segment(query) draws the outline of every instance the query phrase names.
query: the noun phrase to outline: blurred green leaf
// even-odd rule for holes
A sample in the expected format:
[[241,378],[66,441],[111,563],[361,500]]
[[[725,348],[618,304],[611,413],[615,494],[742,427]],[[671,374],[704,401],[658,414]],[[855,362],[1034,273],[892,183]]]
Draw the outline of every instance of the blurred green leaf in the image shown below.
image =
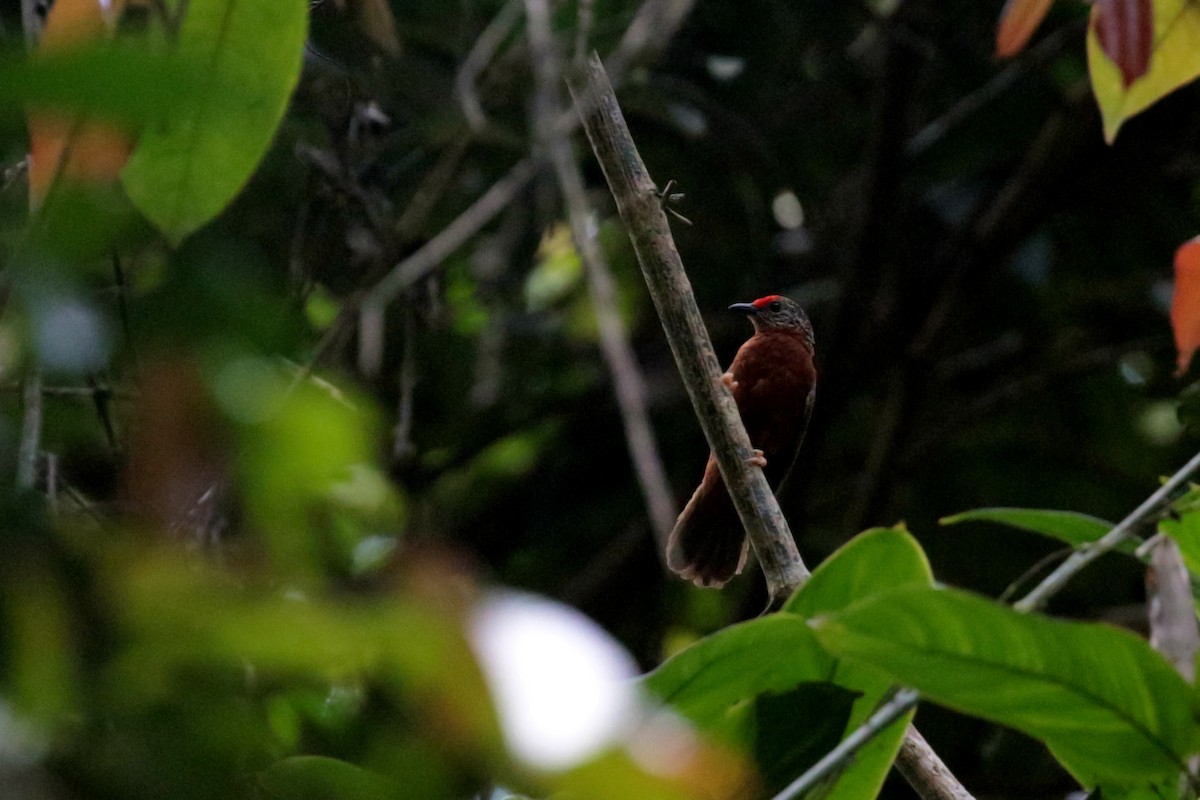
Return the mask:
[[871,667],[949,707],[1006,725],[1043,740],[1063,765],[1087,787],[1102,781],[1130,783],[1156,780],[1179,772],[1200,743],[1199,705],[1193,691],[1163,658],[1135,635],[1103,625],[1065,622],[1019,613],[1001,605],[960,591],[912,587],[879,594],[812,622],[817,637],[831,652]]
[[[1095,541],[1104,536],[1113,527],[1113,523],[1088,515],[1070,511],[997,507],[977,509],[942,518],[939,522],[943,525],[952,525],[967,522],[992,522],[1044,535],[1077,546]],[[1125,551],[1130,552],[1136,548],[1136,541],[1126,544]]]
[[128,703],[152,703],[171,694],[177,679],[198,669],[253,670],[256,681],[295,680],[327,684],[337,678],[370,681],[436,718],[424,732],[484,753],[500,751],[500,734],[484,680],[457,618],[398,597],[340,602],[309,596],[296,590],[280,591],[238,585],[231,577],[207,570],[166,550],[113,562],[105,577],[111,601],[123,620],[128,645],[109,673],[110,688]]
[[71,628],[72,620],[67,597],[59,578],[43,563],[27,559],[20,570],[0,569],[3,586],[0,590],[0,631],[7,633],[4,644],[9,658],[2,659],[4,694],[22,713],[43,724],[50,725],[61,722],[64,715],[74,710],[78,691],[78,654]]
[[279,568],[292,575],[319,576],[329,565],[345,571],[351,567],[358,542],[375,533],[399,533],[402,509],[398,493],[370,464],[374,459],[371,435],[376,426],[374,417],[330,385],[311,379],[297,383],[276,364],[264,359],[245,357],[228,360],[220,369],[214,383],[218,401],[238,422],[238,459],[249,517],[267,542]]
[[[199,102],[212,78],[204,76],[200,64],[143,47],[117,42],[61,49],[33,57],[8,55],[0,59],[0,113],[23,117],[28,108],[80,113],[95,118],[125,122],[136,127],[158,118],[183,104]],[[223,86],[222,90],[237,95],[237,86]]]
[[296,756],[279,761],[258,775],[258,787],[260,800],[396,800],[410,795],[395,783],[352,764],[332,758],[313,756]]
[[[836,612],[872,594],[907,586],[931,586],[933,580],[928,560],[916,540],[903,528],[877,528],[860,533],[818,566],[809,580],[784,606],[783,612],[797,614],[807,620],[823,613]],[[817,796],[850,799],[877,795],[901,745],[908,723],[914,715],[911,711],[905,718],[875,737],[842,772],[816,792]],[[889,694],[893,683],[876,671],[838,660],[829,680],[860,693],[843,730],[848,732],[860,726]]]
[[527,308],[532,311],[542,311],[559,303],[581,285],[583,278],[582,263],[573,243],[569,226],[561,223],[545,233],[538,251],[538,260],[525,279],[524,291]]
[[702,796],[700,792],[692,792],[677,782],[653,775],[636,764],[626,752],[613,751],[602,755],[553,779],[553,783],[563,797],[579,798],[579,800],[611,800],[615,798],[637,798],[641,800],[686,800]]
[[[198,101],[179,105],[175,111],[146,129],[123,174],[125,188],[136,206],[175,244],[219,214],[242,189],[271,143],[299,75],[307,27],[307,5],[297,0],[259,0],[249,3],[232,0],[190,0],[176,43],[178,57],[185,63],[206,65],[201,73],[209,85]],[[225,86],[236,86],[239,92],[225,93]]]

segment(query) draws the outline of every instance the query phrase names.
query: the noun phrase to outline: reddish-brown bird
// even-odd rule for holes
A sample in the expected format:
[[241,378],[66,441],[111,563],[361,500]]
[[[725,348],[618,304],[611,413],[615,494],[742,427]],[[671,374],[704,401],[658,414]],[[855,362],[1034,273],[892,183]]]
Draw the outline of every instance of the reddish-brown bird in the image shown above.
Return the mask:
[[[749,303],[733,304],[729,309],[749,315],[755,333],[741,346],[723,380],[731,390],[753,447],[757,451],[753,462],[762,467],[772,488],[777,487],[789,470],[802,443],[814,401],[817,376],[813,361],[814,341],[812,325],[800,305],[786,297],[772,294]],[[671,570],[702,587],[718,588],[743,569],[747,553],[746,535],[722,479],[715,458],[710,454],[702,481],[679,517],[668,541],[667,558]]]

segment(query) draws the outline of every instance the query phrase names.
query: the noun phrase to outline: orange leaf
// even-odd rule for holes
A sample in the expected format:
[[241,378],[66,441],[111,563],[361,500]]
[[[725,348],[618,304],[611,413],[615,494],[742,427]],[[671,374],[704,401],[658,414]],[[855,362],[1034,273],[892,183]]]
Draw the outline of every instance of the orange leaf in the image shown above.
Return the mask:
[[1200,235],[1181,245],[1175,255],[1175,285],[1171,311],[1171,318],[1178,354],[1177,377],[1186,372],[1196,349],[1200,346]]
[[1120,69],[1125,88],[1148,71],[1154,37],[1154,24],[1151,0],[1095,0],[1093,19],[1097,36],[1103,50]]
[[995,48],[997,57],[1004,58],[1014,56],[1024,48],[1047,14],[1053,0],[1007,0],[1001,14],[997,31]]
[[[128,134],[112,124],[81,120],[71,115],[40,111],[29,113],[30,163],[28,176],[31,208],[37,208],[59,179],[94,182],[116,179],[132,148],[132,139]],[[57,0],[52,7],[41,34],[38,53],[68,50],[110,36],[126,0]]]

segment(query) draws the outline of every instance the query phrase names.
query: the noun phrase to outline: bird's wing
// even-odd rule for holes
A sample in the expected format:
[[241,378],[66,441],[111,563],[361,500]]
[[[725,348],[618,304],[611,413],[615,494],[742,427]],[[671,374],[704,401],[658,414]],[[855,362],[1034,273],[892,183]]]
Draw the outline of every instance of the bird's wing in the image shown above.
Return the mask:
[[799,459],[799,454],[803,446],[816,398],[816,385],[814,384],[807,394],[804,408],[799,435],[797,440],[793,457],[776,488],[782,487],[790,476],[796,463]]

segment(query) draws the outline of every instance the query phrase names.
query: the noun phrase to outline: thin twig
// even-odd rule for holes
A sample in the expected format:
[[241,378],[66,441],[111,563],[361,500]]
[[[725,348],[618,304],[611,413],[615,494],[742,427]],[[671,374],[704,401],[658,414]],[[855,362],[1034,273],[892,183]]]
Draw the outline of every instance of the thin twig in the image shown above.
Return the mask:
[[753,450],[732,396],[721,382],[721,371],[673,239],[654,184],[636,148],[599,57],[594,54],[586,61],[585,70],[568,80],[575,103],[631,239],[649,289],[694,408],[766,578],[771,605],[777,605],[806,581],[808,574],[778,504],[762,472],[749,464]]
[[48,506],[51,514],[56,515],[59,510],[59,483],[60,479],[59,460],[57,453],[49,453],[45,453],[46,472],[46,493]]
[[472,130],[477,133],[485,128],[488,121],[476,91],[476,80],[492,60],[497,50],[511,31],[520,16],[522,5],[518,0],[509,0],[484,29],[462,63],[455,80],[455,89],[463,114]]
[[405,463],[412,457],[416,450],[412,440],[414,394],[416,379],[416,313],[410,297],[407,307],[403,310],[403,350],[399,372],[397,424],[394,429],[392,458],[397,463]]
[[1183,485],[1200,466],[1200,453],[1196,454],[1165,483],[1124,519],[1111,529],[1105,536],[1075,552],[1012,607],[1019,611],[1029,611],[1038,609],[1052,596],[1062,589],[1072,577],[1097,558],[1128,540],[1146,517],[1166,503],[1174,491]]
[[16,481],[18,488],[29,490],[35,488],[37,482],[44,408],[43,403],[42,378],[40,370],[35,367],[30,369],[25,379],[23,390],[23,415],[19,448]]
[[36,47],[46,18],[48,6],[48,0],[21,0],[22,24],[26,41],[27,49],[31,51]]
[[647,0],[638,10],[614,51],[605,60],[604,65],[611,82],[619,84],[629,69],[643,60],[650,60],[669,44],[675,33],[689,14],[696,0]]
[[425,226],[430,215],[438,202],[451,184],[451,179],[469,148],[471,143],[465,138],[452,143],[445,148],[433,166],[417,186],[393,227],[400,244],[406,245],[414,240]]
[[[376,373],[382,357],[383,319],[386,307],[405,288],[433,270],[508,205],[525,187],[537,172],[538,165],[532,158],[521,161],[445,228],[419,249],[394,266],[385,277],[364,295],[361,308],[359,366],[367,375]],[[644,59],[670,40],[690,11],[695,0],[645,0],[612,55],[614,75],[622,74],[629,65]],[[571,133],[579,123],[578,118],[568,113],[559,116],[558,124],[565,133]]]
[[1010,63],[982,86],[959,99],[944,113],[929,123],[908,140],[905,146],[905,157],[912,158],[920,156],[940,141],[951,131],[982,108],[1000,96],[1023,76],[1042,66],[1060,53],[1067,42],[1085,30],[1088,17],[1080,17],[1063,25],[1028,50],[1021,58]]
[[0,192],[7,190],[11,185],[20,179],[24,179],[28,173],[30,162],[30,158],[27,156],[14,164],[4,169],[0,176]]
[[576,246],[584,267],[599,333],[601,351],[612,378],[632,463],[646,503],[661,558],[665,559],[666,546],[677,512],[658,450],[649,416],[645,382],[618,308],[615,280],[595,235],[594,214],[587,199],[584,179],[570,141],[557,127],[556,118],[561,112],[559,85],[562,64],[551,26],[549,4],[544,0],[525,0],[529,43],[534,61],[537,86],[534,108],[538,135],[549,154],[567,210]]
[[573,64],[577,66],[582,65],[586,58],[589,40],[594,19],[594,0],[579,0],[578,6],[576,32],[573,57]]
[[503,210],[528,183],[536,172],[536,165],[533,159],[527,158],[518,163],[451,223],[419,249],[400,262],[363,297],[361,311],[359,366],[367,374],[375,374],[382,357],[382,321],[384,309],[398,294],[434,269]]

